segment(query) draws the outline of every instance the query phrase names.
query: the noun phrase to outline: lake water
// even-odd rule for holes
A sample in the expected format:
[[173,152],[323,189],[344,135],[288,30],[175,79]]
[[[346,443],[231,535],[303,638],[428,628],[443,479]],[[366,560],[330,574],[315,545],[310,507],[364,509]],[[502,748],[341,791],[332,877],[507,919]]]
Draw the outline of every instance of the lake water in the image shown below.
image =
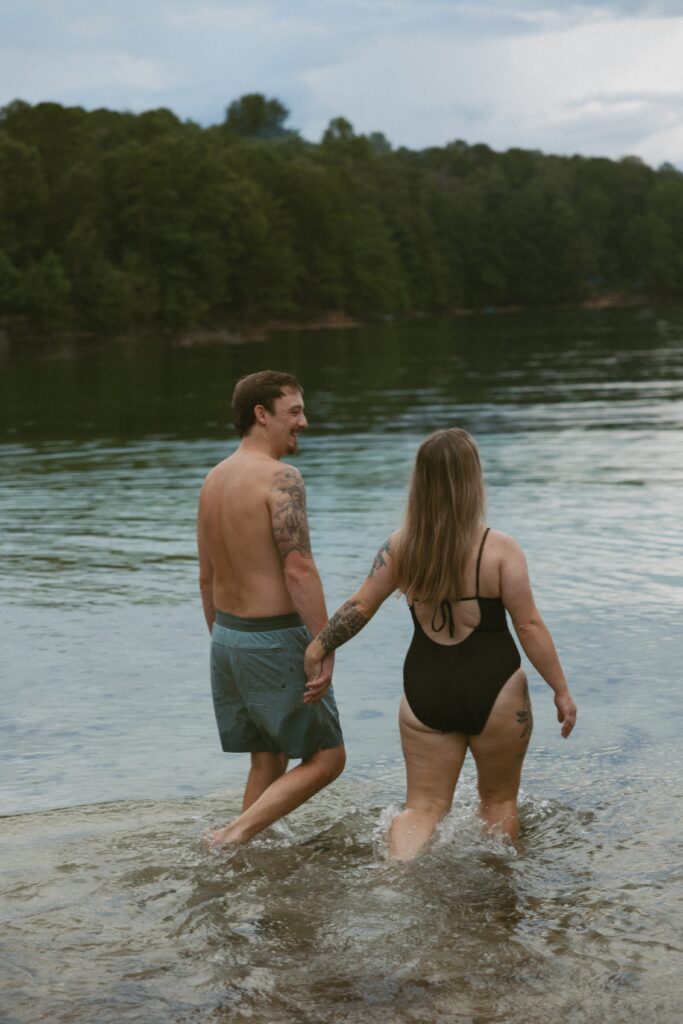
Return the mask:
[[[319,333],[282,333],[252,344],[185,346],[168,342],[36,345],[0,356],[0,564],[2,680],[0,839],[3,857],[0,1018],[8,1024],[87,1022],[250,1022],[543,1024],[558,1019],[577,1024],[679,1023],[683,1010],[680,980],[683,948],[682,778],[680,678],[683,595],[683,309],[494,315]],[[474,773],[467,763],[452,813],[429,852],[411,866],[393,867],[383,859],[383,830],[403,799],[403,769],[396,724],[402,662],[411,627],[405,603],[394,599],[337,658],[335,686],[350,757],[344,777],[280,825],[232,854],[204,854],[199,836],[237,813],[247,758],[219,750],[208,685],[208,642],[197,591],[194,539],[195,502],[204,473],[236,446],[229,424],[229,397],[236,377],[267,366],[291,370],[303,381],[310,425],[296,460],[307,482],[313,545],[331,612],[366,574],[377,546],[400,519],[414,450],[430,430],[457,423],[478,438],[487,481],[490,524],[517,537],[527,552],[537,601],[553,633],[580,710],[575,733],[562,742],[548,687],[529,669],[536,724],[523,778],[522,838],[514,850],[482,837],[476,823]]]

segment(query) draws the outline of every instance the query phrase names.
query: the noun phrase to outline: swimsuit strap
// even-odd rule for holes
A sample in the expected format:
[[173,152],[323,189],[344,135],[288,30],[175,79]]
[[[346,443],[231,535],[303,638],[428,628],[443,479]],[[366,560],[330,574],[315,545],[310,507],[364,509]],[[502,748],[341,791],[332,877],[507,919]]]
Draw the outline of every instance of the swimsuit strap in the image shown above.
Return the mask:
[[[453,637],[455,629],[450,601],[446,598],[434,611],[431,624],[432,628],[435,632],[440,632],[448,621],[450,637]],[[415,628],[420,631],[423,635],[426,635],[418,619],[412,604],[408,606]],[[436,625],[435,620],[439,610],[441,613],[441,622],[439,626]]]
[[479,598],[479,588],[480,566],[484,545],[490,529],[488,526],[485,531],[480,546],[476,566],[476,597]]
[[[431,625],[434,632],[439,632],[448,624],[449,635],[452,639],[455,634],[455,626],[451,602],[447,597],[440,604],[434,611],[432,616]],[[484,533],[479,549],[476,567],[476,599],[479,599],[479,586],[480,566],[484,545],[490,529],[488,526]],[[410,605],[410,610],[414,623],[419,626],[419,621],[415,613],[412,605]],[[438,627],[436,623],[437,614],[440,614],[441,621]],[[458,600],[472,600],[472,598],[461,598]]]
[[[453,614],[450,600],[447,598],[442,601],[437,609],[435,609],[432,618],[431,625],[434,632],[440,632],[448,621],[449,634],[452,639],[455,633],[455,626],[453,618]],[[438,627],[435,623],[437,611],[441,613],[441,622]]]

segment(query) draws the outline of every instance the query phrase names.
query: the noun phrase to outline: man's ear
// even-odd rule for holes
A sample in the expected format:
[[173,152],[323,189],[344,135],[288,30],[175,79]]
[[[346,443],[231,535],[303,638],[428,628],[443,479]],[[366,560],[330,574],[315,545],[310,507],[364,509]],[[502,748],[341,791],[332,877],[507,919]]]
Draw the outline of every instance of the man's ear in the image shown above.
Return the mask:
[[261,425],[266,425],[266,418],[267,410],[264,405],[260,404],[254,405],[254,413],[256,422]]

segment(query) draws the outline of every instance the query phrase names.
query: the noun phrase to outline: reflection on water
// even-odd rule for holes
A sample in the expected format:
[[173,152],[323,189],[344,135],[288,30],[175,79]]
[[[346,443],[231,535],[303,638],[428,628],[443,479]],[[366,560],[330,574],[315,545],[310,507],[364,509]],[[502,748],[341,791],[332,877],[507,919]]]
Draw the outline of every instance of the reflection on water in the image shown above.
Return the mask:
[[232,381],[265,365],[285,366],[302,380],[315,434],[326,433],[405,430],[426,431],[455,416],[474,431],[506,422],[510,410],[526,407],[531,422],[542,428],[548,417],[568,426],[576,408],[587,425],[643,426],[636,416],[666,426],[679,426],[680,403],[672,416],[660,404],[683,399],[683,312],[668,309],[665,322],[626,309],[594,313],[558,312],[384,324],[354,331],[279,334],[262,343],[239,346],[207,346],[188,349],[162,343],[66,345],[61,352],[36,348],[5,358],[0,375],[0,437],[41,444],[50,440],[106,441],[113,446],[130,439],[225,438]]
[[[428,1022],[626,1024],[639,1020],[678,1024],[682,894],[678,826],[681,779],[679,685],[683,555],[680,521],[683,409],[683,313],[669,310],[664,317],[630,312],[527,315],[385,325],[341,334],[284,334],[254,346],[183,349],[160,343],[14,352],[0,365],[0,592],[3,604],[3,717],[0,724],[1,818],[5,865],[0,1016],[17,1024],[82,1021]],[[428,854],[407,868],[383,861],[383,831],[403,796],[403,773],[395,717],[410,620],[404,602],[389,601],[365,632],[338,655],[335,682],[350,757],[345,777],[282,825],[233,855],[209,856],[199,846],[200,833],[236,811],[246,758],[219,753],[208,688],[207,641],[197,594],[193,531],[196,497],[203,474],[235,445],[226,427],[228,396],[235,377],[267,365],[291,369],[303,379],[311,424],[297,461],[307,481],[314,548],[332,608],[348,596],[369,568],[375,549],[400,518],[414,449],[427,431],[455,421],[476,434],[488,483],[490,522],[523,542],[540,606],[551,626],[578,701],[580,722],[570,741],[561,742],[548,689],[530,672],[537,729],[525,769],[521,844],[513,851],[480,836],[472,770],[468,764],[454,809]]]

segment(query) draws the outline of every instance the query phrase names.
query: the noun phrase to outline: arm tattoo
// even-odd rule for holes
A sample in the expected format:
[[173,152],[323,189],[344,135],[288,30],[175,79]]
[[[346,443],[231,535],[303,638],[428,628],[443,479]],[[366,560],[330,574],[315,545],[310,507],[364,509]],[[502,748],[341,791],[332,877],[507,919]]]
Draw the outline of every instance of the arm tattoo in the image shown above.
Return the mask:
[[292,468],[285,468],[275,472],[273,488],[277,493],[272,513],[273,535],[283,562],[291,552],[298,552],[308,558],[312,558],[306,510],[305,490],[301,474]]
[[366,625],[368,620],[360,611],[357,606],[358,602],[349,599],[333,615],[317,637],[326,655],[353,637]]
[[375,572],[387,564],[384,555],[384,553],[390,554],[390,538],[387,538],[379,549],[376,554],[370,571],[367,578],[372,578]]

